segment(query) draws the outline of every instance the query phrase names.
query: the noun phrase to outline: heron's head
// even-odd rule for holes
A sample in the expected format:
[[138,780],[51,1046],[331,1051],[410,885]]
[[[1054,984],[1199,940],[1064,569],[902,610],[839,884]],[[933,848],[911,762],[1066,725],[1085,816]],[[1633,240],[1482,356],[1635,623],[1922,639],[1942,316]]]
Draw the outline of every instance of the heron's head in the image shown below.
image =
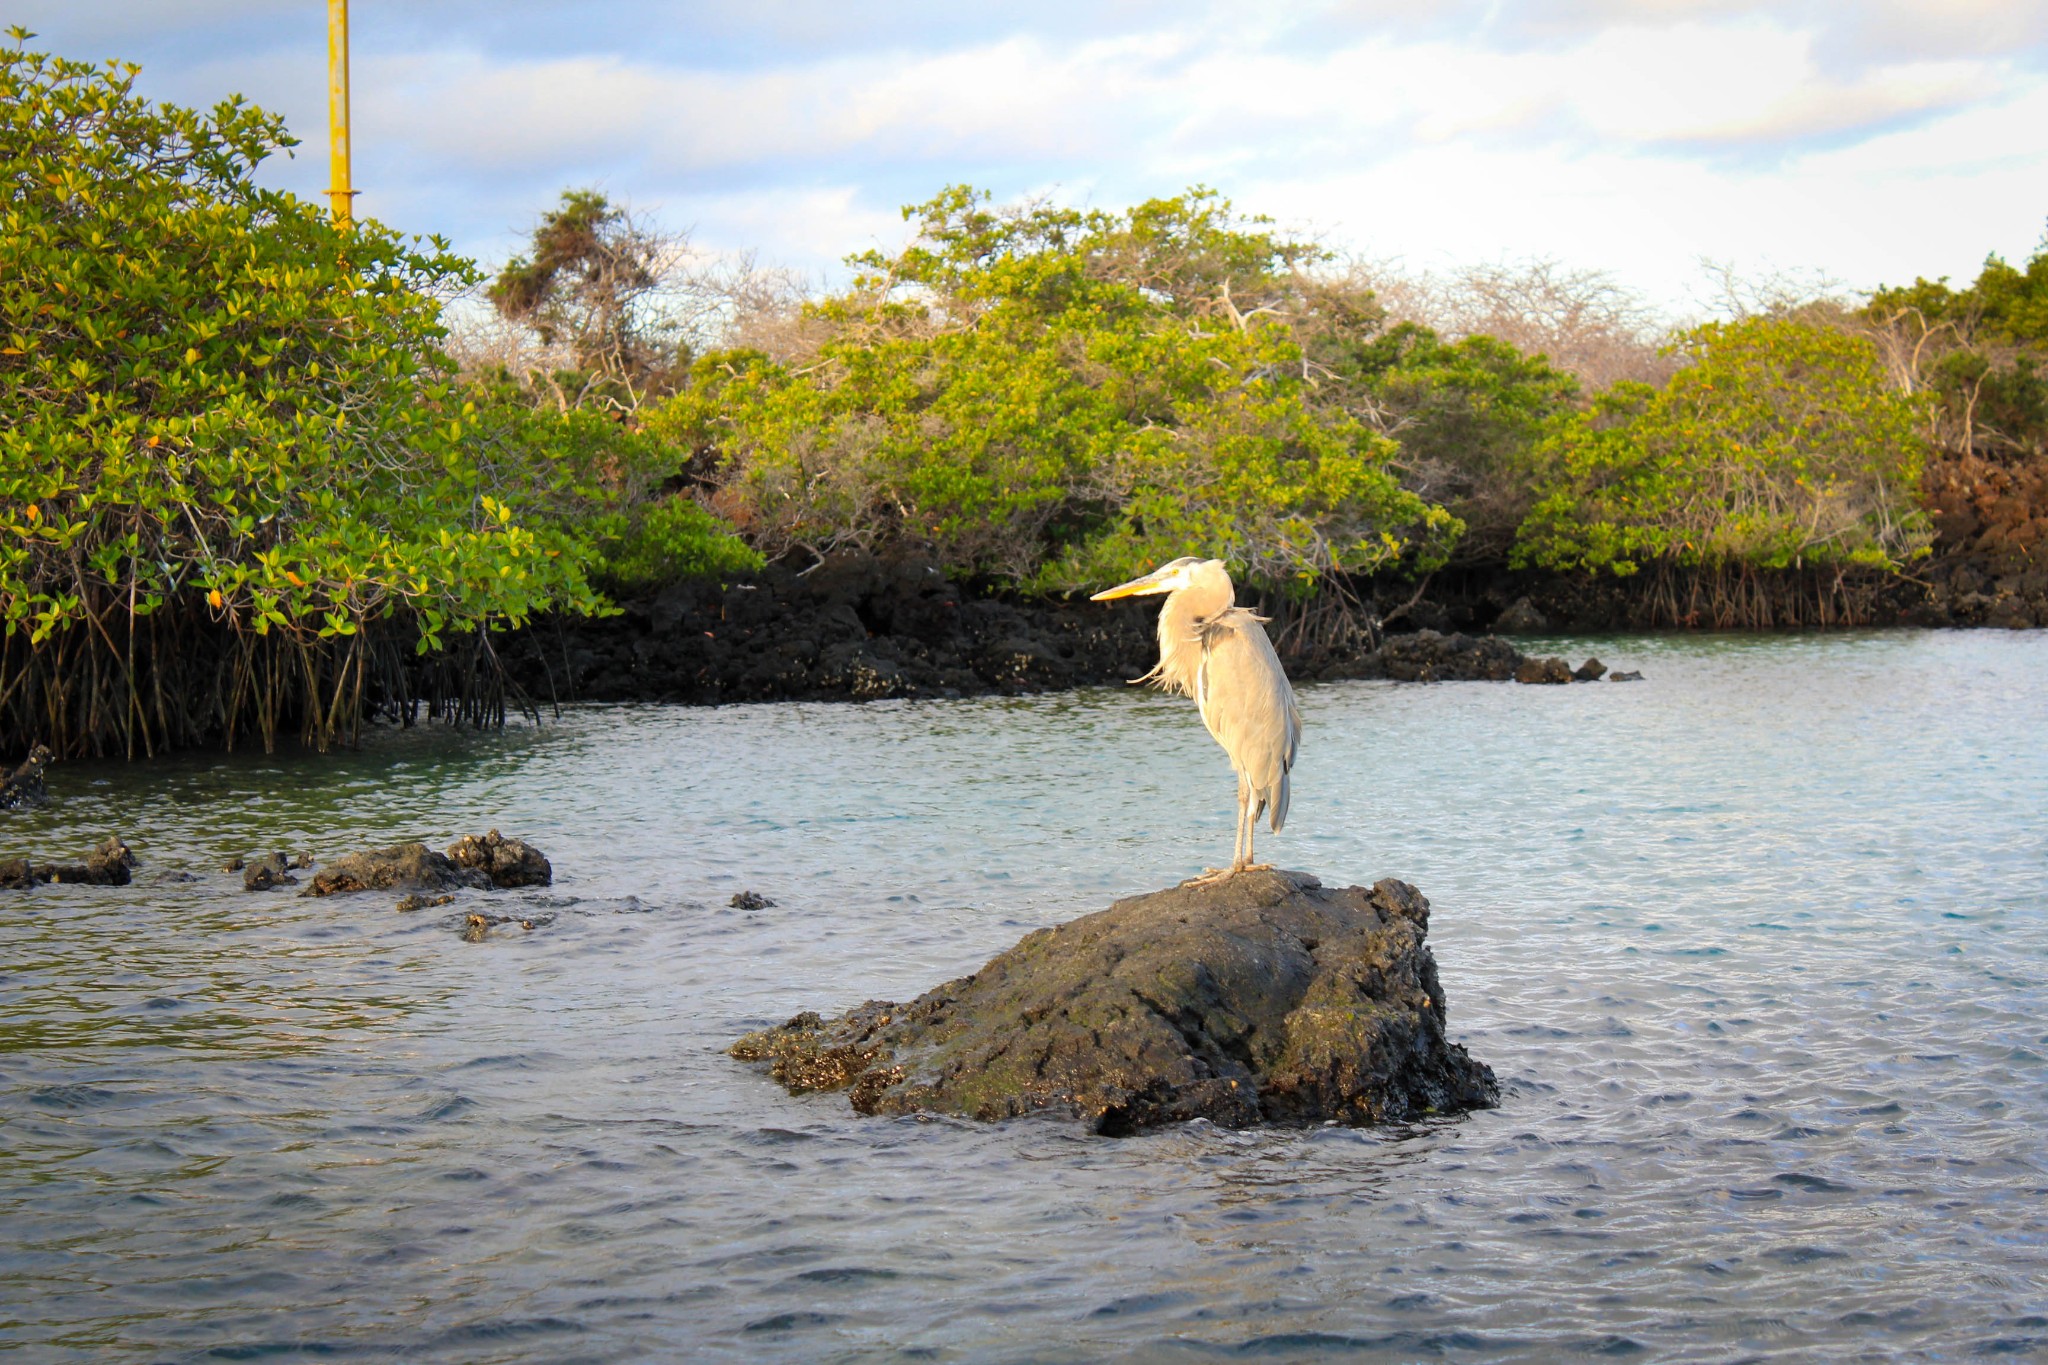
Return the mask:
[[1154,595],[1168,593],[1194,586],[1198,575],[1225,568],[1221,561],[1200,559],[1195,557],[1180,557],[1141,577],[1092,595],[1091,600],[1101,601],[1139,595]]

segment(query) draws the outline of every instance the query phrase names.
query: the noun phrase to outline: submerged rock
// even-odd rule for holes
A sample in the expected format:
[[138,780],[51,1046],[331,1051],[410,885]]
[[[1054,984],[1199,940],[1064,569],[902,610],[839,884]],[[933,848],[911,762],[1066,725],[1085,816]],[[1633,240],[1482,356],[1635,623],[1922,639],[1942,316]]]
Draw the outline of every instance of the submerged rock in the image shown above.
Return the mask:
[[755,911],[775,907],[776,902],[751,890],[743,890],[732,897],[729,902],[730,907],[750,911]]
[[469,913],[465,917],[461,936],[464,942],[477,943],[485,941],[494,926],[516,924],[526,931],[547,927],[554,922],[555,916],[551,914],[524,917],[520,916],[479,913]]
[[1639,671],[1617,671],[1608,675],[1608,680],[1612,682],[1623,682],[1642,681],[1644,675]]
[[1542,658],[1529,658],[1523,661],[1513,674],[1514,682],[1526,684],[1568,684],[1574,681],[1573,671],[1565,659],[1554,657]]
[[733,1044],[733,1057],[762,1062],[792,1092],[847,1089],[853,1108],[869,1115],[939,1110],[991,1121],[1041,1111],[1078,1119],[1098,1132],[1116,1136],[1199,1116],[1223,1125],[1386,1122],[1495,1105],[1499,1095],[1494,1075],[1445,1036],[1445,1005],[1433,957],[1425,944],[1429,902],[1399,880],[1332,891],[1304,874],[1263,871],[1126,899],[1107,910],[1031,934],[974,974],[938,987],[906,1005],[872,1001],[832,1022],[810,1012]]
[[11,768],[0,768],[0,810],[41,806],[48,802],[44,778],[45,770],[56,758],[46,746],[39,744],[33,747],[22,763]]
[[334,861],[314,875],[311,884],[299,894],[303,897],[317,897],[362,891],[400,888],[412,890],[439,891],[460,888],[488,888],[491,884],[488,874],[476,869],[460,867],[443,854],[432,851],[423,844],[415,842],[347,855]]
[[106,886],[124,886],[130,884],[132,871],[138,864],[133,853],[119,836],[110,836],[89,853],[82,864],[34,863],[26,859],[0,860],[0,889],[24,889],[38,884],[61,883]]
[[244,866],[244,888],[248,891],[263,891],[296,884],[298,879],[290,875],[291,861],[282,851],[247,860]]
[[119,835],[109,835],[88,856],[88,862],[97,862],[107,864],[118,864],[131,872],[140,865],[139,860]]
[[494,829],[484,836],[465,836],[439,854],[418,841],[349,855],[329,863],[300,895],[314,897],[370,890],[397,889],[436,893],[461,889],[501,889],[552,884],[552,867],[536,848],[520,840],[506,838]]
[[447,857],[459,867],[483,871],[494,888],[508,888],[551,885],[552,865],[538,850],[518,839],[507,839],[494,829],[483,836],[465,836],[447,849]]

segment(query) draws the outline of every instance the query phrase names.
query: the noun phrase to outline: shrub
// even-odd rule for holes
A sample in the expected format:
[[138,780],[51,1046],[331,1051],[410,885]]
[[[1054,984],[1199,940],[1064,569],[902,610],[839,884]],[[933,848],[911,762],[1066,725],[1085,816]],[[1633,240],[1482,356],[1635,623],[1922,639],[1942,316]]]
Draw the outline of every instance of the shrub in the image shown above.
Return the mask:
[[1923,552],[1930,537],[1915,497],[1925,454],[1916,404],[1889,384],[1872,342],[1835,328],[1786,319],[1759,318],[1699,327],[1681,335],[1675,350],[1687,362],[1662,389],[1620,383],[1599,397],[1588,412],[1563,424],[1540,453],[1549,464],[1540,499],[1521,529],[1515,552],[1519,564],[1629,574],[1649,563],[1779,569],[1838,564],[1895,569]]
[[[0,50],[0,683],[7,732],[66,748],[151,746],[254,724],[269,743],[282,716],[320,743],[355,716],[346,699],[363,694],[366,624],[402,616],[428,651],[456,632],[523,619],[545,606],[596,610],[578,542],[541,514],[571,476],[530,421],[452,387],[440,349],[439,298],[476,276],[439,241],[406,240],[372,221],[341,230],[322,208],[254,184],[255,166],[290,141],[278,119],[232,99],[205,114],[138,98],[133,65],[94,66],[31,53],[17,46]],[[223,629],[237,641],[212,674],[167,676],[184,640]]]
[[920,230],[903,252],[853,258],[862,272],[851,289],[810,307],[827,338],[801,365],[736,351],[704,357],[691,386],[651,423],[677,443],[706,453],[723,486],[718,506],[769,553],[894,539],[923,541],[952,565],[1043,588],[1080,589],[1184,553],[1221,557],[1270,587],[1308,591],[1326,574],[1440,560],[1457,522],[1400,487],[1388,466],[1395,447],[1338,405],[1323,402],[1284,314],[1299,300],[1294,271],[1315,253],[1232,216],[1228,204],[1202,189],[1114,214],[1036,206],[991,210],[981,194],[959,187],[906,212]]
[[731,527],[686,495],[680,494],[642,504],[629,512],[610,512],[592,521],[587,531],[601,554],[595,572],[606,583],[626,592],[687,578],[721,578],[760,572],[766,561],[734,533]]
[[1393,463],[1404,485],[1429,502],[1443,504],[1467,529],[1456,545],[1456,558],[1465,562],[1502,559],[1536,498],[1534,454],[1554,423],[1575,410],[1580,386],[1570,375],[1491,336],[1477,335],[1450,342],[1420,324],[1405,322],[1384,330],[1361,328],[1317,358],[1358,391],[1354,403],[1370,413],[1377,429],[1399,443]]

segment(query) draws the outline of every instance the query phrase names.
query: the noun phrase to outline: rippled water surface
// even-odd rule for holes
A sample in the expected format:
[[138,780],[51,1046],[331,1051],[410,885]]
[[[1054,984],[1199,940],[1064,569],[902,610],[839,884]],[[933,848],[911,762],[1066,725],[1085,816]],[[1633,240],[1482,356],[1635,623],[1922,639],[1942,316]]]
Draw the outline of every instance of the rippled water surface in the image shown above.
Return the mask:
[[[1502,1076],[1501,1109],[1409,1130],[1232,1133],[1203,1125],[1116,1142],[1036,1120],[1004,1126],[856,1117],[836,1095],[793,1099],[721,1050],[737,1034],[798,1011],[908,996],[979,964],[1023,933],[1170,882],[1224,856],[1231,838],[1231,777],[1188,704],[1127,691],[940,703],[575,711],[536,733],[380,735],[358,755],[60,767],[48,811],[0,814],[0,852],[71,857],[118,829],[145,860],[136,886],[0,892],[0,1336],[23,1359],[315,1358],[421,1361],[1426,1359],[1886,1359],[2048,1351],[2048,635],[1989,633],[1558,642],[1649,674],[1639,685],[1337,684],[1303,689],[1306,735],[1289,830],[1261,850],[1335,884],[1399,875],[1428,893],[1453,1032]],[[401,915],[388,892],[318,901],[241,891],[223,857],[273,847],[333,854],[406,836],[435,842],[496,825],[551,855],[557,884]],[[460,911],[514,908],[554,922],[463,942]],[[726,904],[742,888],[777,902],[753,913]]]

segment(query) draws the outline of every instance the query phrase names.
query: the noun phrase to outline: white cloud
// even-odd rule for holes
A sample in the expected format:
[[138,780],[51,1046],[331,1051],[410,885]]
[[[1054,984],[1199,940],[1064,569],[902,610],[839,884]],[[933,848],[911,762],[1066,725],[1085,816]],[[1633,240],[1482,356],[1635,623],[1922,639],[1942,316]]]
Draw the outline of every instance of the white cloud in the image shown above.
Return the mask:
[[[818,269],[863,246],[901,240],[897,206],[964,179],[1011,198],[1044,187],[1110,207],[1203,181],[1229,192],[1243,208],[1317,226],[1327,238],[1419,261],[1541,253],[1610,268],[1669,299],[1682,299],[1699,255],[1821,266],[1856,283],[1967,269],[1989,248],[2024,254],[2048,209],[2048,0],[1575,0],[1417,5],[1378,0],[1288,10],[1245,3],[1080,5],[996,12],[936,3],[853,11],[797,0],[733,9],[627,0],[605,7],[454,1],[401,13],[358,7],[355,105],[361,208],[413,230],[445,230],[465,249],[496,258],[563,186],[593,184],[697,228],[700,242]],[[325,182],[319,23],[300,14],[291,27],[252,0],[200,0],[199,8],[76,0],[72,38],[99,47],[132,15],[148,90],[199,104],[237,87],[286,113],[310,145],[273,178],[306,192]],[[63,30],[65,6],[24,0],[51,31]],[[246,51],[229,39],[255,27]]]

